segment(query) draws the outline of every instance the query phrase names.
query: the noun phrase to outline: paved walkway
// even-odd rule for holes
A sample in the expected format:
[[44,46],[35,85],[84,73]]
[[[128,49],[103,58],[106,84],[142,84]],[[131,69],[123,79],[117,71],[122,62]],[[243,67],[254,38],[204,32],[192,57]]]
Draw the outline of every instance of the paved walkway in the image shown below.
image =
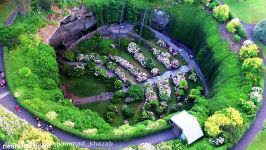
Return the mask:
[[158,82],[158,80],[163,79],[168,79],[172,76],[174,76],[178,74],[179,73],[186,73],[190,71],[191,69],[187,66],[181,66],[180,68],[173,70],[168,71],[163,74],[159,76],[152,77],[152,78],[147,80],[145,83],[149,82],[151,84],[157,84]]
[[[255,120],[247,131],[242,137],[238,143],[231,149],[233,150],[243,150],[247,148],[249,144],[253,141],[255,137],[263,128],[264,119],[265,121],[266,119],[266,77],[264,80],[264,86],[263,99],[262,104],[259,110],[257,111]],[[244,27],[247,33],[248,39],[254,41],[255,39],[252,33],[255,26],[256,25],[250,24],[243,24]],[[266,60],[264,56],[263,57],[264,65],[266,65]]]

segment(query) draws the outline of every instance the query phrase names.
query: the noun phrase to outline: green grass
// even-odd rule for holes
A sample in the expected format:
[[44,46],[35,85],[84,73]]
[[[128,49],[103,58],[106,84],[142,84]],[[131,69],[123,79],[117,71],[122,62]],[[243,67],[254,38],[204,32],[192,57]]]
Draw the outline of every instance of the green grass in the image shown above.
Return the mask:
[[167,70],[165,66],[155,58],[151,51],[143,47],[141,47],[141,50],[143,51],[141,51],[143,55],[147,58],[151,58],[153,61],[156,67],[162,72],[166,72]]
[[234,16],[239,18],[245,22],[248,23],[256,23],[261,20],[265,18],[266,18],[266,1],[264,0],[222,0],[230,6],[230,9],[232,13]]
[[5,21],[16,7],[16,3],[15,0],[1,0],[0,3],[0,13],[1,15],[0,20],[0,24],[4,23]]
[[256,136],[254,140],[252,142],[248,147],[247,150],[261,150],[266,148],[266,141],[265,143],[266,139],[266,131],[264,130],[260,132],[256,135]]
[[74,95],[82,97],[94,96],[104,92],[106,92],[108,91],[106,85],[93,76],[83,76],[73,79],[68,79],[64,82],[68,85],[68,88]]
[[[142,102],[134,102],[136,103],[128,104],[133,107],[134,111],[134,116],[129,118],[126,118],[125,119],[122,111],[122,107],[123,103],[119,104],[117,104],[118,112],[115,117],[113,123],[111,123],[112,126],[117,127],[123,124],[124,120],[126,119],[131,123],[129,124],[134,124],[138,123],[141,116],[141,110]],[[107,101],[101,101],[99,102],[95,102],[87,104],[81,105],[78,107],[81,109],[89,109],[93,111],[94,112],[98,113],[101,117],[105,118],[109,103],[111,102]]]

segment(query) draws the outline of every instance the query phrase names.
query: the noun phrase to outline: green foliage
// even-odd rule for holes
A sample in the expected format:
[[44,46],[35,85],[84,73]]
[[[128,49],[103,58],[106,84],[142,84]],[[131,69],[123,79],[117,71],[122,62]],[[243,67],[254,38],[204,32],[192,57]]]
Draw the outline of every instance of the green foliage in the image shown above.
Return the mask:
[[254,34],[255,38],[262,42],[262,43],[266,45],[266,20],[263,20],[259,22],[256,26],[254,30]]
[[115,104],[119,103],[123,101],[125,97],[125,93],[121,90],[120,90],[116,92],[115,93],[112,98],[111,101],[111,103]]
[[[233,108],[227,108],[220,111],[215,112],[212,116],[211,115],[205,123],[205,130],[208,134],[208,135],[212,137],[216,137],[223,132],[225,132],[222,127],[231,128],[238,130],[242,127],[243,123],[243,119],[240,112],[237,110]],[[233,128],[236,127],[238,128]]]
[[22,67],[24,68],[19,69],[18,74],[22,77],[26,77],[30,76],[32,72],[30,68],[26,67]]
[[129,97],[130,97],[138,101],[142,101],[144,98],[144,87],[140,85],[133,85],[129,87],[128,92]]
[[[210,92],[209,96],[210,100],[210,111],[213,112],[221,109],[227,106],[237,106],[238,104],[239,95],[242,95],[242,89],[238,88],[242,86],[241,71],[241,65],[237,55],[231,52],[228,43],[220,37],[219,29],[218,24],[209,14],[196,7],[189,5],[184,5],[177,8],[174,8],[170,10],[171,17],[169,25],[169,34],[173,39],[181,41],[190,46],[195,54],[198,63],[209,83],[210,87]],[[197,14],[196,16],[188,15],[192,13]],[[189,35],[195,35],[193,36],[187,36]]]
[[241,60],[245,60],[244,59],[257,57],[259,52],[258,46],[255,44],[249,44],[251,45],[243,46],[242,46],[239,53],[240,57]]
[[124,86],[123,85],[122,81],[118,80],[117,79],[114,83],[114,88],[116,89],[120,89]]
[[217,20],[222,22],[227,20],[229,17],[229,9],[228,5],[224,4],[226,5],[221,5],[214,8],[213,11],[213,15]]
[[132,106],[129,106],[124,104],[122,107],[123,114],[127,117],[132,117],[134,114],[134,110]]
[[235,43],[239,43],[241,41],[241,37],[238,35],[234,35],[233,38],[233,42]]
[[[146,40],[151,40],[155,38],[155,37],[154,33],[150,31],[147,27],[143,27],[142,32],[142,36],[141,34],[142,38],[144,38]],[[140,25],[136,25],[135,27],[134,25],[134,31],[138,34],[140,34],[141,30],[141,26]]]
[[240,107],[248,114],[251,115],[255,113],[256,111],[256,106],[253,101],[249,101],[242,99],[240,99],[239,103]]
[[74,61],[75,59],[75,55],[72,51],[68,50],[66,51],[65,51],[63,55],[64,59],[68,60],[69,61]]

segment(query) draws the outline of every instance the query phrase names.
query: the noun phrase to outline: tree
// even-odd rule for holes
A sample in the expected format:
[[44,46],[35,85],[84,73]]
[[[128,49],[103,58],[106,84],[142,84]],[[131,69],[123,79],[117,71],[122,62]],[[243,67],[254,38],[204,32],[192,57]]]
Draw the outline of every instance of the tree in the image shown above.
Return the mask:
[[228,5],[224,4],[226,5],[221,5],[214,8],[213,11],[213,16],[218,20],[222,22],[225,21],[229,18],[229,9]]
[[122,110],[125,116],[130,117],[134,115],[134,111],[132,106],[129,106],[125,104],[122,106]]
[[223,127],[230,128],[238,127],[236,128],[236,130],[241,128],[243,125],[243,119],[240,112],[234,108],[229,107],[220,111],[215,112],[212,116],[211,115],[205,123],[205,130],[209,136],[210,135],[212,137],[216,137],[222,133],[222,132],[226,132]]
[[31,0],[16,0],[17,4],[18,13],[21,15],[25,15],[26,13],[30,12],[31,8]]
[[255,38],[256,38],[266,45],[266,19],[262,21],[257,24],[254,30],[254,34]]
[[129,97],[133,98],[138,101],[142,101],[144,98],[144,87],[140,85],[133,85],[129,87],[128,92]]

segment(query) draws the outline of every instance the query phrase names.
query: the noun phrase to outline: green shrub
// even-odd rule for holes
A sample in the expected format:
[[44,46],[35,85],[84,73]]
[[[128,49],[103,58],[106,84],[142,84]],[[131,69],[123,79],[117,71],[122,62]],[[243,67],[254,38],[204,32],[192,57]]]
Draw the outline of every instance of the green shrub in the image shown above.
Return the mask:
[[227,31],[231,33],[235,33],[241,24],[239,19],[237,18],[232,19],[229,23],[228,21],[228,24],[226,26]]
[[26,77],[30,76],[32,72],[30,68],[26,67],[22,67],[24,68],[19,69],[18,74],[22,77]]
[[251,44],[247,46],[242,46],[240,49],[239,56],[240,54],[240,59],[243,60],[249,58],[259,57],[258,56],[259,50],[257,45],[255,44]]
[[74,61],[75,59],[75,55],[72,51],[68,50],[66,51],[65,51],[63,55],[64,59],[68,60],[69,61]]
[[144,97],[144,87],[140,85],[133,85],[129,87],[128,92],[129,97],[130,97],[138,101],[143,101]]
[[114,83],[114,89],[120,89],[124,86],[123,85],[122,81],[118,80],[117,79]]
[[222,22],[227,20],[229,17],[229,9],[228,5],[224,4],[226,5],[221,5],[214,8],[213,11],[213,15],[217,20]]
[[115,104],[120,103],[124,100],[125,96],[125,93],[121,90],[120,90],[116,92],[115,93],[112,98],[111,101],[111,103]]
[[263,20],[259,22],[256,26],[254,30],[254,34],[255,38],[262,42],[262,43],[266,45],[266,20]]
[[235,43],[239,43],[241,41],[241,37],[238,35],[234,35],[233,38],[233,42]]
[[129,106],[124,104],[122,107],[123,114],[127,117],[130,117],[134,115],[134,110],[132,106]]

